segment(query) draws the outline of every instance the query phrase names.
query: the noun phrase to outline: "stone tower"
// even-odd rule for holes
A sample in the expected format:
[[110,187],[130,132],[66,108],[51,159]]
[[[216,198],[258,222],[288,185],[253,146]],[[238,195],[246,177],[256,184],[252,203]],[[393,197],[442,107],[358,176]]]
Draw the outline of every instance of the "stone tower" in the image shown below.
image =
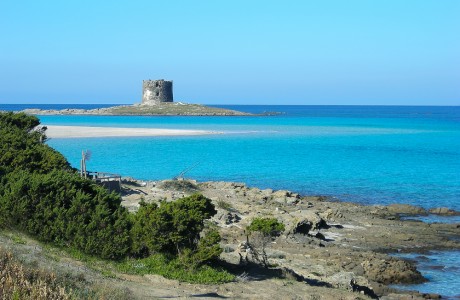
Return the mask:
[[143,88],[142,105],[156,105],[165,102],[173,102],[173,92],[172,88],[173,82],[161,79],[159,80],[143,80]]

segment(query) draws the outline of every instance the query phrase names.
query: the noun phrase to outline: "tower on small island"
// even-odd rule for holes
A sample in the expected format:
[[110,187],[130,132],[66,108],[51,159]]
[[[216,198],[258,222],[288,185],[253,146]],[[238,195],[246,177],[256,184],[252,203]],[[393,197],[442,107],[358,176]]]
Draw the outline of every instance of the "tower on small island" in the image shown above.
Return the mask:
[[143,80],[143,88],[142,105],[155,105],[160,104],[164,102],[173,102],[173,91],[172,87],[174,82],[161,79],[159,80]]

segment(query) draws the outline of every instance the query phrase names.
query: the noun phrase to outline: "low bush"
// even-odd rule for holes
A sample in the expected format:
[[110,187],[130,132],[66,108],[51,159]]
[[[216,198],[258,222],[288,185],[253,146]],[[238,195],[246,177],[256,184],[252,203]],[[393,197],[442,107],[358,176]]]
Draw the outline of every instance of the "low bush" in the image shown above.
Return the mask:
[[22,113],[16,114],[10,112],[8,113],[0,113],[0,175],[20,170],[25,170],[32,173],[46,173],[56,169],[63,170],[71,170],[70,164],[67,161],[61,154],[45,144],[46,138],[45,132],[46,128],[38,130],[34,130],[39,124],[39,120],[35,117],[26,115]]
[[215,231],[211,231],[202,238],[200,235],[205,226],[205,220],[209,219],[217,213],[210,200],[200,194],[196,194],[171,202],[162,202],[159,207],[156,203],[147,204],[142,202],[138,211],[133,218],[133,226],[131,232],[133,239],[133,252],[140,256],[144,256],[158,252],[165,253],[194,261],[196,266],[212,260],[218,257],[222,251],[219,246],[220,238],[219,234]]
[[280,222],[275,218],[255,218],[247,228],[248,232],[251,233],[260,233],[265,236],[269,237],[273,237],[281,235],[280,234],[285,228],[284,224]]
[[[284,224],[280,222],[275,218],[255,218],[247,228],[248,235],[248,239],[249,245],[252,251],[253,258],[258,262],[267,267],[269,266],[268,257],[266,251],[267,247],[271,241],[275,238],[280,235],[285,228]],[[251,239],[249,239],[250,235]]]
[[12,173],[7,176],[7,181],[0,196],[0,213],[11,227],[20,229],[36,237],[40,240],[78,248],[88,253],[105,258],[121,258],[130,252],[129,222],[127,210],[120,205],[120,197],[91,182],[76,175],[65,171],[53,171],[47,174],[35,174],[22,171]]

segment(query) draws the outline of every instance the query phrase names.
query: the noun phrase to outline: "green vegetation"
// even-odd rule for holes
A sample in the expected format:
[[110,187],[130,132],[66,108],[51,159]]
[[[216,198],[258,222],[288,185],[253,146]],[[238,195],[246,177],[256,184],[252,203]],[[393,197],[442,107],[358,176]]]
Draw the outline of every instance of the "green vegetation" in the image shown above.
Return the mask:
[[276,218],[255,218],[248,227],[247,230],[251,233],[260,233],[265,236],[272,237],[279,236],[281,233],[285,228],[284,224],[280,223]]
[[11,237],[12,241],[17,244],[26,244],[26,241],[20,236],[16,234],[13,234]]
[[0,144],[2,148],[0,159],[1,178],[0,191],[0,219],[3,225],[19,229],[32,235],[43,241],[50,242],[77,248],[91,254],[105,258],[120,258],[129,254],[130,246],[128,211],[120,205],[121,201],[120,197],[107,191],[93,182],[79,177],[62,155],[42,142],[46,140],[45,129],[35,130],[39,123],[37,118],[23,114],[0,113]]
[[47,140],[45,133],[46,127],[34,130],[39,124],[39,120],[35,117],[26,115],[22,113],[18,114],[10,113],[0,113],[0,176],[14,171],[23,170],[29,172],[45,174],[53,170],[70,170],[70,165],[62,155],[53,149],[42,143]]
[[[255,218],[247,228],[249,246],[251,247],[254,259],[261,263],[265,266],[269,266],[268,257],[266,251],[268,245],[272,240],[280,235],[285,228],[284,224],[280,223],[276,218]],[[249,242],[249,236],[251,236],[251,242]]]
[[0,195],[0,213],[8,225],[28,233],[43,241],[77,248],[87,253],[105,258],[121,258],[127,255],[130,249],[130,243],[128,213],[120,204],[120,198],[114,194],[110,194],[103,188],[68,171],[54,170],[46,174],[30,173],[22,170],[5,175],[6,182]]
[[155,254],[143,259],[128,259],[122,262],[117,263],[116,266],[117,271],[125,273],[139,275],[152,274],[158,274],[170,279],[174,279],[193,283],[206,284],[213,283],[215,284],[227,282],[234,280],[234,276],[226,271],[218,268],[214,268],[207,265],[201,266],[191,271],[183,267],[183,262],[178,259],[171,259],[162,254]]
[[133,252],[139,255],[145,256],[156,252],[163,253],[178,257],[187,266],[192,269],[217,259],[222,251],[219,246],[220,238],[219,234],[214,231],[210,231],[203,237],[199,237],[204,228],[204,221],[216,214],[216,210],[209,199],[199,194],[194,195],[171,202],[162,202],[160,206],[153,203],[150,204],[142,203],[137,214],[134,217],[132,232],[133,242]]
[[[121,204],[121,199],[118,194],[112,193],[88,179],[81,178],[61,154],[44,144],[46,128],[36,129],[39,124],[38,118],[22,114],[0,113],[0,226],[16,229],[32,235],[42,241],[82,252],[90,256],[121,261],[129,257],[147,260],[163,256],[165,261],[158,265],[172,272],[161,271],[161,267],[150,267],[148,270],[185,280],[189,279],[198,282],[217,282],[231,279],[229,274],[209,267],[219,256],[222,251],[219,246],[220,236],[217,231],[210,230],[203,232],[205,221],[213,216],[216,211],[210,200],[201,195],[197,194],[172,202],[163,202],[159,205],[143,203],[137,214],[130,214]],[[196,271],[201,280],[193,277],[190,273]]]

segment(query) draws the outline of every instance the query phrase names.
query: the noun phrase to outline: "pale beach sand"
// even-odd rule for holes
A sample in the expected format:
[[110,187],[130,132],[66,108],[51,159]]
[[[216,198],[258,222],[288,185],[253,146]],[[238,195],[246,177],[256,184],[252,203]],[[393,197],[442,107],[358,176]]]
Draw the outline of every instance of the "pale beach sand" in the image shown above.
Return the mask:
[[128,137],[151,136],[184,136],[199,135],[220,134],[221,132],[198,130],[167,129],[149,128],[126,128],[104,127],[74,126],[64,126],[44,125],[48,128],[46,132],[47,137],[52,138],[72,138],[95,137]]

